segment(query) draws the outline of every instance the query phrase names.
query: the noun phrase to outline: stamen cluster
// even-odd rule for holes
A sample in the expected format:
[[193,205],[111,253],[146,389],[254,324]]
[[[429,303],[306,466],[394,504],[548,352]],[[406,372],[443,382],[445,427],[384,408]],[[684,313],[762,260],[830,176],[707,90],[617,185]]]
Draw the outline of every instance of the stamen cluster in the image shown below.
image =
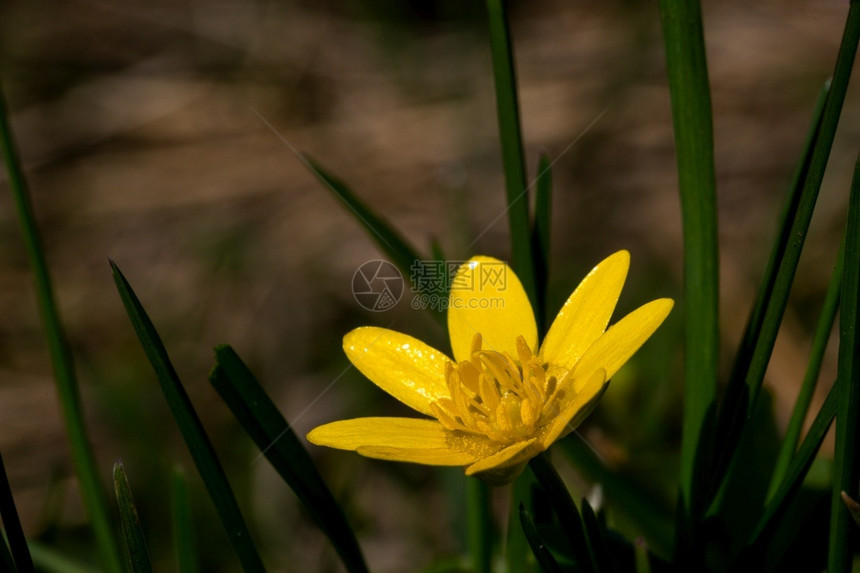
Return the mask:
[[546,368],[530,348],[522,336],[518,336],[516,342],[518,362],[507,353],[482,349],[482,337],[477,333],[473,339],[470,359],[456,364],[448,363],[445,375],[451,398],[440,398],[430,405],[431,411],[445,429],[483,435],[494,441],[505,445],[533,437],[544,422],[557,415],[559,410],[558,401],[561,396],[556,377],[547,375]]

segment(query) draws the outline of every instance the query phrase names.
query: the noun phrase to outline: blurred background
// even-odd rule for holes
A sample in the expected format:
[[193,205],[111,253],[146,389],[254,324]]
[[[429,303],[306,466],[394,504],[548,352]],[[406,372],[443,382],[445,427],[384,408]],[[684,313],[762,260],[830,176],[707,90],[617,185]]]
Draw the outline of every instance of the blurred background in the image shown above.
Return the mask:
[[[245,437],[206,380],[216,343],[229,342],[248,363],[300,435],[322,422],[364,415],[405,414],[407,410],[348,367],[339,342],[348,329],[373,324],[407,332],[447,351],[447,334],[427,313],[410,309],[410,291],[392,311],[369,313],[352,296],[355,269],[381,254],[353,217],[308,171],[296,153],[307,153],[338,176],[427,255],[434,239],[452,261],[483,253],[506,259],[509,251],[503,185],[483,3],[449,0],[108,2],[42,0],[0,4],[0,72],[79,373],[89,427],[107,485],[113,461],[123,458],[158,568],[171,569],[167,489],[171,467],[184,465],[195,493],[198,541],[207,571],[238,569],[115,291],[107,262],[109,256],[122,268],[151,315],[225,465],[272,570],[338,571],[338,560],[286,488]],[[680,297],[682,251],[669,100],[656,2],[531,0],[511,3],[527,157],[533,172],[542,151],[554,161],[550,316],[595,263],[621,247],[632,251],[632,268],[617,316],[659,296]],[[713,101],[721,226],[724,340],[728,349],[738,340],[765,262],[778,212],[818,93],[833,67],[848,3],[828,0],[742,2],[731,0],[704,4]],[[86,533],[24,251],[4,173],[0,181],[0,445],[28,535],[87,560]],[[458,484],[457,474],[310,448],[328,482],[342,500],[374,571],[417,571],[462,552],[462,504],[444,495]],[[581,432],[611,466],[635,478],[667,507],[673,503],[679,438],[682,306],[622,373]],[[773,390],[777,427],[784,423],[802,375],[811,331],[836,254],[860,132],[858,90],[851,89],[796,286],[766,385]],[[834,376],[835,347],[821,377],[829,382]],[[498,492],[500,521],[507,494]]]

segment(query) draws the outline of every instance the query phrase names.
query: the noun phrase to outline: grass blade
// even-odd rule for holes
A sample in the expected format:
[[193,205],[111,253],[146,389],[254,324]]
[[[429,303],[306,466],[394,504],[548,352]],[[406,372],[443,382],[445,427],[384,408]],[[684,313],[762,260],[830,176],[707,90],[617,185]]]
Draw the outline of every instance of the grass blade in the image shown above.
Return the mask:
[[493,530],[490,502],[490,489],[486,483],[478,479],[468,479],[466,483],[467,492],[469,544],[474,570],[478,573],[488,573],[492,572]]
[[81,490],[84,505],[93,529],[103,565],[109,571],[118,572],[123,570],[113,529],[106,495],[99,478],[94,456],[87,435],[73,359],[68,347],[54,295],[49,271],[26,181],[15,147],[2,88],[0,84],[0,149],[9,177],[9,183],[21,225],[26,250],[34,276],[36,295],[51,361],[53,371],[71,450],[71,457]]
[[94,567],[90,564],[83,564],[77,561],[71,559],[46,545],[38,542],[30,541],[28,545],[35,564],[40,572],[47,573],[93,573]]
[[195,553],[194,534],[194,528],[186,478],[180,468],[175,468],[172,474],[171,481],[171,508],[174,549],[177,565],[177,572],[182,573],[196,573],[198,569]]
[[582,500],[582,516],[583,524],[588,546],[595,571],[599,573],[614,572],[615,568],[600,524],[594,511],[586,499]]
[[552,554],[541,539],[533,522],[528,512],[523,504],[519,504],[519,519],[527,541],[541,569],[546,573],[561,573],[562,569]]
[[[858,442],[857,434],[860,429],[860,337],[857,332],[860,327],[860,158],[855,167],[849,202],[846,232],[845,252],[840,313],[840,339],[838,361],[836,436],[833,473],[834,479],[832,493],[828,568],[832,573],[851,570],[852,553],[849,531],[854,526],[851,515],[842,499],[843,493],[857,499],[860,480],[860,457],[857,452]],[[854,2],[852,9],[860,3]]]
[[684,259],[684,315],[685,319],[684,398],[680,484],[684,515],[690,520],[700,513],[704,504],[701,498],[702,478],[707,471],[708,459],[701,454],[709,451],[708,441],[711,435],[709,417],[714,410],[718,384],[719,332],[719,251],[717,235],[716,184],[714,160],[712,116],[701,9],[698,0],[660,0],[659,5],[666,51],[667,67],[671,98],[683,225]]
[[837,404],[837,392],[834,384],[816,416],[804,440],[793,459],[783,479],[775,493],[767,504],[746,548],[741,554],[740,561],[756,563],[767,547],[769,538],[796,492],[800,488],[807,473],[836,414]]
[[133,573],[152,573],[152,567],[137,510],[122,462],[118,461],[114,464],[113,471],[114,487],[120,514],[121,527],[124,534],[129,562]]
[[585,572],[592,571],[591,552],[579,512],[563,481],[547,457],[545,451],[529,460],[528,466],[543,489],[553,508],[559,520],[561,526],[567,535],[570,542],[573,554],[577,560],[581,571]]
[[842,246],[831,278],[813,338],[807,370],[792,412],[774,469],[767,497],[769,501],[783,479],[800,440],[803,424],[808,412],[818,380],[825,352],[839,306],[844,250],[844,245]]
[[[538,172],[536,184],[535,214],[532,232],[532,244],[536,286],[538,304],[545,305],[549,271],[551,232],[552,167],[549,157],[545,154],[541,154],[538,166]],[[542,338],[546,330],[546,309],[542,307],[535,307],[535,313],[538,324],[539,337]]]
[[521,130],[515,66],[505,0],[487,0],[489,23],[489,35],[497,104],[497,113],[506,187],[507,208],[512,246],[512,266],[520,280],[534,308],[542,308],[539,303],[534,263],[532,258],[531,235],[529,216],[528,185]]
[[248,572],[264,571],[263,563],[255,547],[234,495],[212,445],[192,404],[171,362],[156,330],[130,285],[117,266],[111,262],[115,282],[123,303],[146,354],[155,371],[163,394],[213,503],[244,570]]
[[215,348],[217,364],[210,375],[210,381],[236,418],[273,467],[292,489],[324,533],[328,536],[347,569],[352,572],[366,572],[367,568],[358,543],[341,508],[325,485],[312,460],[299,439],[250,371],[230,346],[222,345]]
[[[529,544],[518,515],[513,511],[509,511],[505,544],[505,561],[509,573],[525,573],[529,570],[527,560],[527,548]],[[512,483],[509,507],[513,508],[522,506],[533,507],[533,488],[536,484],[534,475],[530,472],[524,472]]]
[[648,493],[639,490],[628,480],[607,468],[585,441],[575,433],[566,439],[558,442],[559,447],[569,460],[589,481],[600,484],[606,497],[614,510],[622,511],[636,523],[650,544],[659,554],[668,555],[671,549],[672,539],[672,519],[667,509],[659,506]]
[[[727,439],[717,447],[722,460],[712,475],[714,476],[712,491],[716,490],[733,453],[745,420],[752,414],[788,299],[789,290],[795,274],[832,146],[842,109],[860,37],[860,6],[855,2],[851,2],[830,88],[822,113],[821,120],[809,158],[808,169],[800,180],[801,190],[796,209],[787,238],[784,255],[778,264],[773,289],[768,301],[760,331],[754,340],[753,349],[749,355],[747,368],[743,365],[734,371],[720,417],[720,435]],[[744,384],[739,384],[742,377]]]
[[[33,563],[28,548],[27,543],[15,504],[2,456],[0,453],[0,517],[6,532],[11,553],[10,558],[14,560],[15,569],[20,573],[29,573],[34,571]],[[0,545],[6,551],[5,542],[0,541]]]

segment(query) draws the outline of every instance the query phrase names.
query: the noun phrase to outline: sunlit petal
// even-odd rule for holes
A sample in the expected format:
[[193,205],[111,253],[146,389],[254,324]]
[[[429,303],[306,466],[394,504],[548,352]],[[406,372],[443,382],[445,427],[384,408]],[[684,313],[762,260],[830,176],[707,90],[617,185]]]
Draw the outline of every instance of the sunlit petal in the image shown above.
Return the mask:
[[448,449],[448,434],[436,420],[409,418],[381,417],[366,417],[332,422],[314,429],[306,436],[310,442],[318,445],[348,450],[356,450],[364,446],[424,449]]
[[592,374],[581,386],[580,391],[567,399],[561,402],[561,411],[557,416],[547,427],[541,441],[545,450],[559,438],[576,428],[593,410],[606,387],[605,371],[601,369]]
[[548,363],[561,370],[569,370],[604,332],[613,312],[625,281],[629,266],[630,254],[623,249],[610,256],[597,265],[580,283],[562,307],[552,324],[540,348],[539,356],[543,363]]
[[407,462],[438,466],[463,466],[474,462],[477,458],[469,453],[449,448],[406,448],[382,446],[364,446],[357,449],[357,453],[363,456],[391,461]]
[[644,305],[626,316],[615,324],[588,349],[574,368],[574,391],[580,391],[579,385],[590,379],[592,373],[599,369],[605,370],[607,379],[611,378],[654,332],[666,318],[673,306],[673,301],[669,299],[659,299]]
[[513,356],[517,356],[516,337],[522,335],[531,349],[537,347],[537,328],[531,305],[521,283],[511,268],[504,262],[490,257],[478,256],[461,265],[453,279],[449,298],[448,327],[454,357],[459,362],[469,359],[473,337],[479,332],[483,338],[483,348],[500,352],[507,352]]
[[410,336],[391,330],[375,327],[364,327],[353,330],[344,337],[343,346],[348,358],[364,375],[378,386],[405,404],[422,413],[431,415],[429,404],[437,399],[451,397],[445,381],[445,365],[451,361],[445,354]]

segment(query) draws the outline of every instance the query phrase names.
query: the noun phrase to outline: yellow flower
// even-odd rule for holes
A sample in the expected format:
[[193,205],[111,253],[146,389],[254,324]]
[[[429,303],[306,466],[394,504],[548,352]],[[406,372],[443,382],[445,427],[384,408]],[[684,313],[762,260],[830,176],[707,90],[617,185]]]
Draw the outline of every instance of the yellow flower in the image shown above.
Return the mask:
[[367,457],[432,465],[465,466],[465,472],[495,484],[511,482],[522,470],[526,462],[579,425],[595,406],[611,378],[661,324],[674,305],[670,299],[657,299],[632,312],[606,330],[629,268],[629,252],[619,250],[594,268],[565,302],[538,349],[537,328],[531,305],[518,278],[499,260],[478,255],[460,266],[453,280],[449,298],[448,327],[454,359],[414,338],[388,329],[364,326],[345,335],[343,346],[349,359],[370,381],[427,418],[372,417],[338,421],[315,428],[306,437],[314,444],[355,451]]

